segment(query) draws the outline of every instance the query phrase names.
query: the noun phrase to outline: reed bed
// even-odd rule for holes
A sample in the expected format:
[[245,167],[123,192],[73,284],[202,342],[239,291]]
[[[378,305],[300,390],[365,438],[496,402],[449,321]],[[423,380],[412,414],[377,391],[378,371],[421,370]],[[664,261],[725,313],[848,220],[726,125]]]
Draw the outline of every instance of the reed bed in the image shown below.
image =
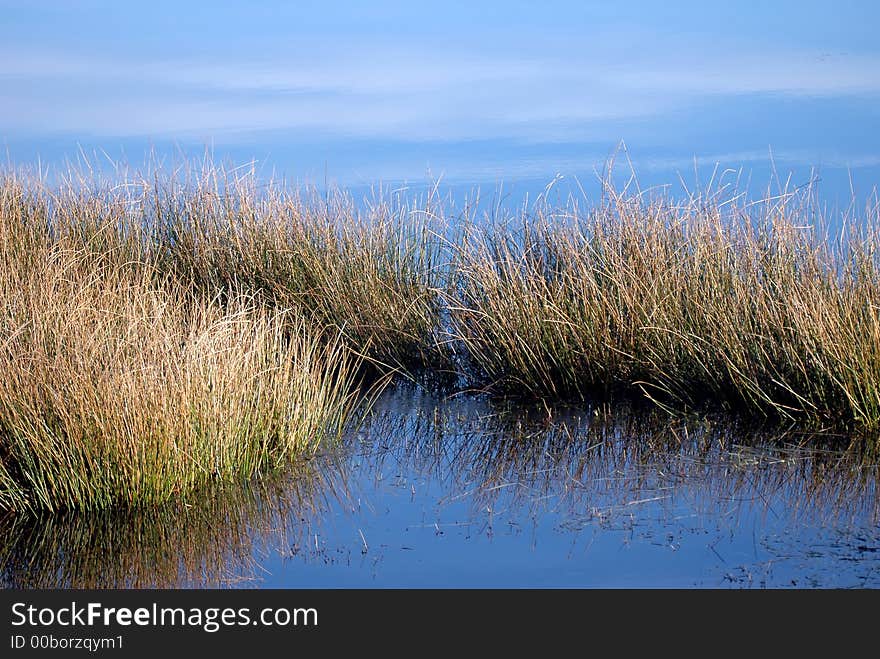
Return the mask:
[[361,399],[355,386],[366,362],[382,374],[452,373],[467,387],[537,399],[582,401],[610,395],[648,399],[668,410],[721,409],[754,419],[794,420],[811,426],[837,426],[874,433],[880,428],[880,235],[880,204],[839,225],[823,225],[814,208],[788,193],[756,203],[706,194],[683,201],[607,190],[601,202],[582,209],[576,199],[554,208],[544,200],[501,222],[458,216],[434,198],[403,201],[379,197],[360,205],[342,193],[323,195],[260,182],[255,173],[205,164],[192,170],[148,173],[104,182],[82,176],[53,187],[11,171],[0,177],[0,405],[0,509],[53,510],[150,505],[178,497],[211,480],[232,480],[270,469],[341,434]]
[[489,387],[539,397],[580,399],[610,392],[638,390],[657,403],[678,411],[707,406],[744,413],[748,416],[851,424],[875,430],[880,422],[880,271],[878,260],[877,205],[858,224],[840,225],[835,235],[825,231],[808,206],[767,202],[750,208],[696,199],[684,204],[610,194],[601,206],[583,214],[574,207],[560,211],[544,209],[516,223],[481,231],[460,254],[458,293],[451,306],[455,333]]

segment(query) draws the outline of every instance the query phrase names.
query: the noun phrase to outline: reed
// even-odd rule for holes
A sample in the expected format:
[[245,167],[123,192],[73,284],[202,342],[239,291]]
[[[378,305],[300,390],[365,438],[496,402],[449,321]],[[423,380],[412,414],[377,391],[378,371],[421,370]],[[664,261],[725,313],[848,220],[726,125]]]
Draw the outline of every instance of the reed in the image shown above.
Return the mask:
[[554,211],[544,208],[518,222],[480,232],[460,254],[458,294],[451,305],[455,331],[488,387],[540,397],[581,399],[610,391],[640,391],[662,405],[679,410],[708,405],[760,417],[797,418],[848,423],[875,429],[880,423],[880,264],[878,260],[878,207],[869,210],[868,217],[834,235],[823,231],[808,207],[769,202],[748,208],[693,199],[684,204],[611,194],[601,206],[583,214],[575,207]]
[[242,479],[312,452],[321,442],[338,436],[350,418],[357,400],[352,377],[358,362],[339,342],[291,311],[262,307],[248,292],[232,292],[220,303],[161,273],[145,256],[152,248],[135,229],[118,221],[129,211],[125,205],[99,203],[98,198],[63,195],[39,198],[13,178],[0,183],[0,329],[0,368],[4,373],[0,386],[0,508],[50,511],[150,505],[181,496],[211,481]]
[[288,190],[272,182],[261,187],[253,171],[238,173],[210,165],[196,171],[183,184],[167,178],[156,187],[148,207],[153,208],[154,240],[159,266],[210,295],[221,295],[243,288],[257,295],[269,306],[296,309],[300,315],[341,335],[346,346],[382,371],[412,375],[428,366],[435,369],[447,363],[450,356],[438,336],[437,321],[441,311],[441,293],[449,274],[443,260],[442,219],[432,212],[432,203],[399,202],[380,194],[361,207],[339,190],[323,196],[312,190]]
[[709,194],[680,200],[607,191],[599,204],[582,209],[576,199],[554,208],[545,201],[500,222],[475,220],[471,209],[458,218],[432,195],[420,202],[377,197],[361,205],[340,192],[323,196],[259,182],[255,173],[206,164],[189,170],[131,176],[109,181],[73,176],[54,188],[12,171],[0,177],[0,451],[0,509],[58,510],[158,504],[214,481],[234,480],[274,468],[341,434],[363,396],[356,386],[366,361],[386,376],[452,372],[463,384],[508,396],[582,401],[614,395],[647,399],[673,412],[718,408],[752,419],[794,420],[813,427],[832,425],[872,433],[880,429],[880,203],[830,229],[806,198],[785,194],[756,203]]

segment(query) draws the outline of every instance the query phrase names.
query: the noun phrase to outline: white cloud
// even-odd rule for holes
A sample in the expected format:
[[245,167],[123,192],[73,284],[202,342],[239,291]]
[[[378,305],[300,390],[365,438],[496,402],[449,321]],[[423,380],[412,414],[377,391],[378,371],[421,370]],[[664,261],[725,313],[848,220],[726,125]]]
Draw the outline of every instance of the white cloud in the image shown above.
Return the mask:
[[265,53],[233,52],[224,56],[156,59],[112,57],[106,54],[35,51],[7,46],[0,54],[0,124],[4,131],[55,132],[109,136],[230,137],[234,132],[260,130],[328,131],[338,135],[383,136],[406,139],[463,139],[480,137],[563,138],[573,126],[629,117],[647,117],[686,106],[707,95],[773,93],[821,96],[880,93],[880,56],[778,51],[753,54],[742,47],[690,43],[685,46],[641,36],[638,43],[605,37],[576,46],[548,41],[505,50],[469,51],[427,42],[380,45],[365,42],[317,44],[307,42]]

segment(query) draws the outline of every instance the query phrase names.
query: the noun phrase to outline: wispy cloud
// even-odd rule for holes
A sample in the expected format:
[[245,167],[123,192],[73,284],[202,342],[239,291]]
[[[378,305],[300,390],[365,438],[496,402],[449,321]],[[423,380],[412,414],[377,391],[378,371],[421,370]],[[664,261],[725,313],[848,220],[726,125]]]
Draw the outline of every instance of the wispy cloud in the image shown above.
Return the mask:
[[379,46],[366,42],[322,44],[306,42],[272,52],[213,54],[209,57],[114,57],[99,53],[35,51],[7,45],[0,54],[0,123],[6,131],[58,131],[108,136],[147,135],[231,138],[235,132],[258,130],[328,131],[342,135],[391,137],[409,139],[464,139],[476,137],[527,137],[546,134],[562,121],[567,126],[627,117],[646,117],[684,107],[710,95],[765,93],[823,96],[846,94],[880,94],[880,60],[878,56],[785,51],[754,54],[691,44],[676,49],[661,41],[644,41],[638,49],[607,37],[578,49],[549,42],[523,49],[469,50],[422,42]]
[[823,53],[770,52],[766,53],[732,56],[724,55],[695,56],[691,61],[671,61],[662,66],[647,64],[643,67],[631,67],[615,72],[615,82],[623,87],[662,90],[668,93],[708,94],[774,93],[817,96],[828,96],[844,94],[875,94],[880,92],[880,57],[873,56]]

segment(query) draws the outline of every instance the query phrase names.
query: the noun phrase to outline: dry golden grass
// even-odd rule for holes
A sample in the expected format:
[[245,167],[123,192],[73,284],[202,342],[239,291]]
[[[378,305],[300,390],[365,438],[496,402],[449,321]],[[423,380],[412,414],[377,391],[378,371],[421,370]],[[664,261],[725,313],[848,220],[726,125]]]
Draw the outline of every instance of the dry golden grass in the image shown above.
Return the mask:
[[52,189],[11,172],[0,179],[0,450],[0,509],[98,508],[159,503],[213,480],[234,480],[278,465],[341,433],[357,402],[353,384],[364,359],[390,374],[453,371],[470,385],[539,398],[583,399],[612,391],[645,396],[672,410],[718,406],[751,417],[793,419],[873,430],[880,428],[880,277],[878,205],[832,238],[822,233],[809,206],[797,206],[790,194],[754,206],[707,196],[680,203],[608,192],[603,203],[585,212],[573,202],[558,210],[545,205],[502,224],[469,222],[467,231],[445,219],[443,204],[381,201],[359,207],[344,195],[302,196],[276,185],[259,186],[254,174],[208,166],[187,173],[150,174],[100,185],[80,178]]
[[323,197],[314,192],[291,192],[273,184],[260,187],[252,172],[237,174],[209,166],[180,186],[166,179],[163,186],[154,186],[154,197],[148,205],[159,210],[149,222],[154,224],[159,266],[210,295],[225,295],[231,290],[245,288],[272,306],[293,309],[318,324],[335,329],[349,349],[365,357],[381,370],[412,374],[426,366],[439,367],[449,358],[438,338],[437,323],[447,273],[442,260],[442,243],[435,226],[444,224],[430,213],[431,202],[418,206],[378,199],[363,209],[340,192]]
[[[0,323],[0,355],[0,507],[14,509],[86,509],[159,503],[211,480],[244,478],[312,451],[322,440],[339,435],[355,404],[350,378],[357,365],[349,352],[291,312],[258,306],[246,293],[231,292],[221,304],[160,273],[144,256],[151,248],[133,227],[117,222],[127,211],[123,204],[102,205],[97,198],[80,199],[67,195],[39,199],[12,178],[0,184]],[[46,221],[50,204],[57,211]]]
[[458,298],[452,302],[455,331],[484,377],[493,387],[538,396],[582,398],[607,389],[641,390],[661,404],[680,408],[707,403],[756,415],[850,422],[869,428],[880,424],[880,266],[878,262],[877,207],[863,223],[834,239],[821,236],[805,208],[770,202],[748,209],[695,199],[684,205],[611,195],[605,204],[585,215],[572,208],[553,214],[545,209],[515,225],[480,233],[460,255]]

